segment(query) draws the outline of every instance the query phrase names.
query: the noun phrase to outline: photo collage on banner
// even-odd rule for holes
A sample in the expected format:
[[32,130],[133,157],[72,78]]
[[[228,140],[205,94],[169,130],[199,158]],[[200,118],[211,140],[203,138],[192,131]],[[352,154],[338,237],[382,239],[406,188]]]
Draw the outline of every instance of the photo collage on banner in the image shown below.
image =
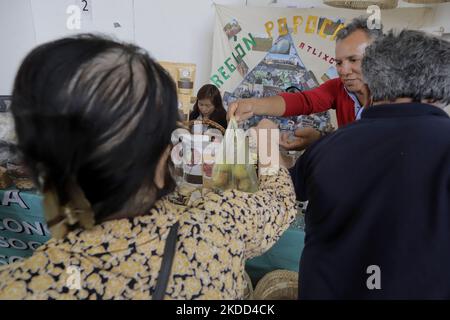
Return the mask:
[[[285,91],[300,91],[312,89],[318,86],[319,84],[313,72],[307,70],[300,58],[290,35],[290,34],[279,37],[262,61],[252,70],[246,75],[244,79],[232,93],[225,92],[224,97],[224,103],[227,105],[239,98],[259,98],[273,96]],[[319,130],[328,130],[331,125],[329,112],[325,112],[312,115],[284,118],[280,117],[271,117],[255,116],[243,123],[242,126],[245,129],[255,126],[262,118],[268,118],[277,123],[278,123],[281,131],[293,131],[300,127],[313,127]]]
[[[273,96],[286,91],[290,92],[310,90],[330,79],[338,77],[335,65],[335,46],[337,33],[352,19],[367,14],[365,10],[350,10],[330,8],[313,8],[309,9],[297,8],[246,7],[242,8],[215,5],[216,11],[213,46],[212,68],[210,82],[218,87],[223,95],[225,108],[235,100],[242,98],[257,98]],[[398,8],[400,9],[382,11],[382,23],[385,29],[405,27],[418,30],[430,16],[432,11],[422,8]],[[322,113],[288,118],[268,117],[279,124],[281,130],[292,131],[301,127],[313,127],[321,131],[331,131],[333,127],[337,127],[334,111],[327,111]],[[263,117],[254,117],[243,124],[244,129],[256,125]]]

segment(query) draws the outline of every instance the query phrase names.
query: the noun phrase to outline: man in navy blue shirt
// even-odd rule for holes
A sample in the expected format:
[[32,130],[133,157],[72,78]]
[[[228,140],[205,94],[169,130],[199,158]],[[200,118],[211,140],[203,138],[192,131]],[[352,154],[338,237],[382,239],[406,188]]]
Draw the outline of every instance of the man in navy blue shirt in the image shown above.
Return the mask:
[[351,124],[320,140],[305,152],[291,171],[298,198],[310,201],[306,215],[306,237],[299,270],[299,299],[450,299],[450,117],[435,104],[445,105],[450,103],[450,42],[416,31],[404,30],[398,34],[390,33],[367,48],[363,62],[363,74],[372,94],[373,106],[365,109],[360,121]]

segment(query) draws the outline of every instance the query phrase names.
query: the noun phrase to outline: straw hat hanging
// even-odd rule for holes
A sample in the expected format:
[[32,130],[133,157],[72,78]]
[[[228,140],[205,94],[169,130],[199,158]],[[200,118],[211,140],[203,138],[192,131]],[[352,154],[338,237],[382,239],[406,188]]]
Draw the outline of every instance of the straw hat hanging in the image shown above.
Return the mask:
[[[350,1],[344,0],[323,0],[324,4],[331,6],[340,8],[353,9],[367,9],[368,6],[372,5],[376,5],[380,7],[380,9],[392,9],[398,7],[398,0],[354,0]],[[425,1],[427,0],[422,0]]]
[[253,300],[296,300],[298,296],[298,272],[291,271],[287,270],[276,270],[266,274],[257,284],[255,289],[253,293]]
[[247,283],[247,285],[244,292],[244,296],[243,299],[246,300],[252,300],[254,290],[253,287],[251,279],[247,272],[244,272],[244,277]]
[[450,0],[405,0],[403,1],[415,4],[434,4],[441,3],[450,2]]

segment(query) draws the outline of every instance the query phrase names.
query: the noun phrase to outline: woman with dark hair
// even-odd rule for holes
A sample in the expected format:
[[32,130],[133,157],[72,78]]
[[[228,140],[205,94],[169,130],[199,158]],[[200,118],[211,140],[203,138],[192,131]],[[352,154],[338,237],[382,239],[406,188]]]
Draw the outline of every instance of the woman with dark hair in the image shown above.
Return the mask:
[[201,87],[197,94],[197,100],[189,117],[190,120],[199,120],[208,119],[217,123],[225,129],[227,128],[226,112],[223,106],[223,104],[219,89],[215,86],[211,84],[208,84]]
[[262,253],[273,245],[295,216],[293,186],[285,168],[274,175],[261,177],[260,191],[250,194],[232,190],[219,194],[211,193],[189,205],[181,201],[180,190],[174,190],[169,163],[171,135],[176,127],[177,117],[176,88],[169,75],[143,51],[136,47],[93,36],[85,35],[58,40],[39,46],[26,57],[18,72],[14,87],[12,109],[20,148],[42,194],[45,214],[53,238],[40,247],[28,259],[0,268],[0,299],[188,299],[236,299],[242,297],[245,289],[244,260]]

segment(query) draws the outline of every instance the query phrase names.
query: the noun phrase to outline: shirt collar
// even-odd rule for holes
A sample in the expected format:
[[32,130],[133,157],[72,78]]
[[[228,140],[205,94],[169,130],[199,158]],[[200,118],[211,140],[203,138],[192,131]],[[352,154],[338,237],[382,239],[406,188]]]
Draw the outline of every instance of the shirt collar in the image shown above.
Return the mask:
[[362,119],[383,118],[401,117],[422,116],[431,115],[449,118],[449,115],[443,110],[435,106],[428,104],[420,103],[416,103],[411,103],[387,104],[372,106],[364,109],[361,117]]
[[361,116],[362,107],[356,95],[353,93],[347,90],[345,86],[344,87],[343,85],[344,89],[350,98],[353,100],[354,104],[355,116],[356,120],[359,120]]

